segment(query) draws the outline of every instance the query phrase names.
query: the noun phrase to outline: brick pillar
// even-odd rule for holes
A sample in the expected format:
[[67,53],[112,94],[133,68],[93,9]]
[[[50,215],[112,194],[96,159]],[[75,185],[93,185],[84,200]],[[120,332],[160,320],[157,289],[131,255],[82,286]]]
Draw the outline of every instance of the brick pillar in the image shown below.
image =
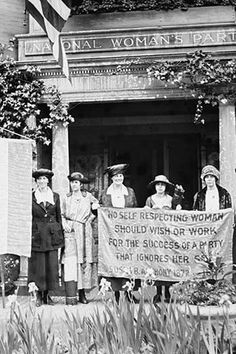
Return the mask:
[[52,170],[54,173],[52,180],[52,187],[53,191],[59,193],[60,197],[63,198],[69,190],[69,182],[67,177],[69,174],[69,156],[68,133],[68,126],[64,127],[62,123],[58,123],[53,129],[52,140]]
[[235,106],[233,102],[228,102],[224,104],[220,103],[219,108],[219,133],[220,155],[219,157],[220,161],[220,184],[227,189],[230,193],[232,197],[234,208],[236,208],[236,131],[235,110]]
[[[235,111],[235,107],[234,102],[227,102],[227,103],[219,105],[219,132],[220,154],[220,184],[227,189],[230,193],[233,201],[234,211],[236,211],[236,132]],[[233,241],[232,260],[234,265],[236,262],[236,228],[234,228]],[[234,284],[236,282],[236,274],[233,274],[232,279]]]

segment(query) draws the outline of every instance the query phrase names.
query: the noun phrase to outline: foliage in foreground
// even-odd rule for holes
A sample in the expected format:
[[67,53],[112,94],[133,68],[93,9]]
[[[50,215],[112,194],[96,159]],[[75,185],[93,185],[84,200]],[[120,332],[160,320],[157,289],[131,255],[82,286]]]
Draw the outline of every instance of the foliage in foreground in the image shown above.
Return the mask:
[[180,311],[175,304],[167,305],[163,303],[156,307],[151,304],[144,304],[143,297],[138,306],[128,302],[121,297],[120,305],[116,304],[114,300],[104,304],[104,310],[98,307],[94,314],[89,317],[80,317],[79,306],[73,313],[66,310],[59,323],[54,319],[48,320],[43,312],[39,313],[32,304],[25,313],[16,304],[12,305],[10,317],[0,336],[0,354],[17,353],[40,353],[49,354],[76,353],[83,354],[87,353],[100,354],[148,354],[152,353],[159,354],[167,353],[192,354],[214,354],[233,353],[233,347],[232,340],[235,322],[231,330],[229,326],[230,322],[227,313],[223,319],[218,318],[213,321],[209,320],[204,322],[198,316],[194,318],[191,314],[187,316]]

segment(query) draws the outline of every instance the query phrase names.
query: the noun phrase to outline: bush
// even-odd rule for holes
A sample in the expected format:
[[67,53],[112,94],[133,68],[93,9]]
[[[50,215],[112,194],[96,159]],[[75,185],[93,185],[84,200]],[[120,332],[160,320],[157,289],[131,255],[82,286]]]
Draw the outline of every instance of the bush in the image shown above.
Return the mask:
[[[12,254],[7,254],[0,257],[3,257],[4,270],[5,284],[5,291],[6,295],[12,294],[14,291],[16,287],[14,282],[16,281],[19,275],[20,267],[20,257]],[[2,293],[2,289],[0,286],[0,296]],[[0,276],[0,280],[2,283],[1,274]]]

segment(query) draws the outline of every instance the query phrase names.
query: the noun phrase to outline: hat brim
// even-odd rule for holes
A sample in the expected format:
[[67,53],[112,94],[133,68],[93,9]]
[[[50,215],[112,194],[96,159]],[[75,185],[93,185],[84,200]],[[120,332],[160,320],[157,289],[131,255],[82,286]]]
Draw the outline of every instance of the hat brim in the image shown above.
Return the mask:
[[69,176],[68,177],[69,181],[71,182],[77,180],[81,183],[86,184],[90,183],[90,180],[84,177],[82,178],[77,178]]
[[53,177],[54,173],[52,172],[49,173],[48,171],[48,173],[38,172],[37,171],[32,173],[32,177],[37,180],[39,177],[44,176],[48,178],[49,179],[51,179]]
[[173,194],[174,192],[175,186],[174,184],[169,182],[169,183],[165,181],[159,180],[155,180],[151,181],[148,185],[148,188],[151,189],[155,188],[155,185],[160,182],[165,184],[166,185],[166,189],[169,193]]

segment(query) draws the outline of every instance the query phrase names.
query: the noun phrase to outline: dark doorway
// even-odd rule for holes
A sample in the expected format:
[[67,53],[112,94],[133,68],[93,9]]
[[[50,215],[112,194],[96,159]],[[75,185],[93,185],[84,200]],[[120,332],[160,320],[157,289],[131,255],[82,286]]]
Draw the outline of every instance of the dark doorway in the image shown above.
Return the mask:
[[198,149],[198,139],[197,135],[154,135],[148,136],[113,136],[109,143],[109,160],[111,164],[124,162],[129,164],[129,168],[126,177],[126,184],[134,188],[138,202],[139,207],[145,206],[145,201],[150,192],[148,188],[148,183],[153,179],[155,175],[164,174],[175,184],[182,184],[186,191],[185,196],[185,203],[184,208],[191,209],[192,203],[192,198],[197,189],[197,185]]

